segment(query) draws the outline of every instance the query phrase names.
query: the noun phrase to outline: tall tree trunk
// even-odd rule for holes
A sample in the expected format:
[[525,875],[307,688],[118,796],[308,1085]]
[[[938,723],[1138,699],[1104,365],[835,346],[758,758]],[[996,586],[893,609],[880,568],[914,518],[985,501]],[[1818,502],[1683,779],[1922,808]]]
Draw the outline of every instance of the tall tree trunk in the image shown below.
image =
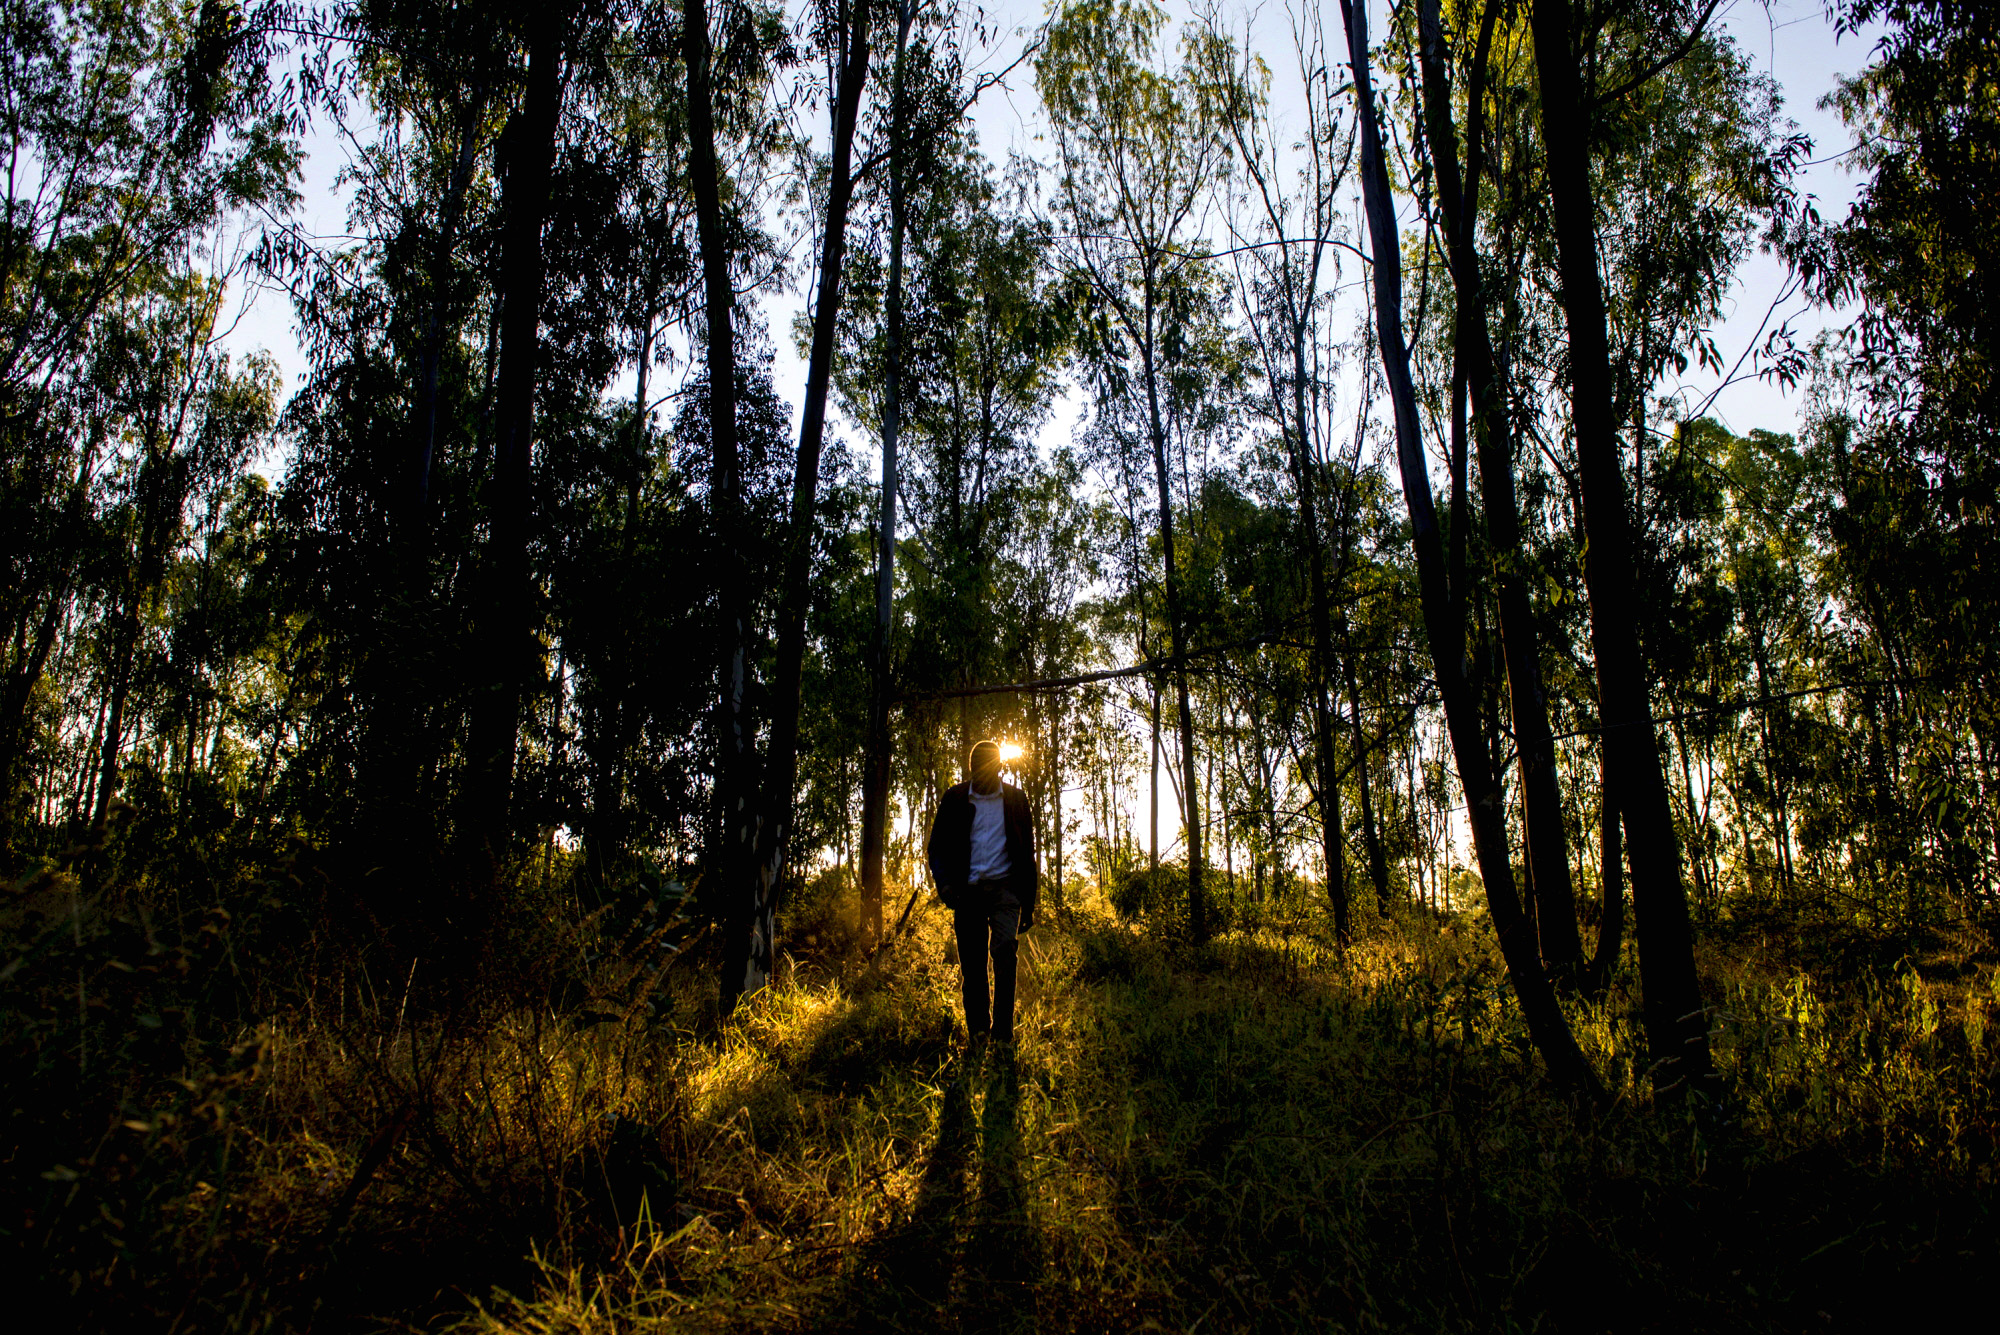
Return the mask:
[[1157,682],[1152,684],[1149,722],[1150,740],[1149,833],[1149,873],[1156,877],[1159,866],[1159,792],[1161,760],[1160,722],[1161,698]]
[[99,757],[95,799],[91,819],[93,826],[102,829],[108,819],[110,804],[119,787],[119,763],[132,666],[138,630],[138,591],[133,590],[128,608],[119,620],[115,633],[110,695]]
[[749,601],[742,586],[740,465],[737,422],[737,377],[733,319],[735,298],[721,200],[721,171],[716,150],[710,61],[711,43],[705,0],[684,0],[682,37],[688,92],[689,165],[703,275],[710,456],[708,485],[712,574],[717,611],[715,654],[718,688],[712,729],[716,755],[707,874],[723,883],[721,925],[727,935],[721,996],[726,1009],[752,980],[745,972],[754,965],[759,986],[769,963],[768,938],[761,956],[747,937],[755,922],[755,901],[749,889],[754,874],[756,781],[751,720],[747,716]]
[[448,184],[441,233],[429,269],[431,288],[411,451],[404,531],[406,540],[421,553],[425,552],[429,499],[438,430],[439,379],[444,329],[445,286],[476,162],[477,128],[485,107],[485,93],[483,87],[473,89],[466,114],[459,128],[460,138]]
[[775,906],[792,824],[812,550],[816,530],[817,492],[836,324],[840,310],[847,220],[853,192],[852,149],[869,60],[869,0],[857,0],[844,12],[841,30],[844,46],[834,109],[831,169],[799,443],[796,453],[788,539],[777,612],[769,742],[763,792],[745,808],[737,836],[754,855],[748,878],[727,890],[745,918],[725,941],[722,1005],[729,1011],[738,996],[759,988],[768,977],[773,948]]
[[27,610],[22,613],[25,652],[17,652],[0,695],[0,842],[0,866],[11,866],[17,767],[27,750],[32,701],[58,637],[64,610],[69,605],[71,583],[76,571],[76,546],[89,493],[89,479],[106,431],[101,420],[90,429],[64,505],[63,541],[71,546],[56,555],[57,568],[47,582],[47,600],[30,636],[26,632]]
[[1306,402],[1306,342],[1309,317],[1287,291],[1287,308],[1293,365],[1292,428],[1286,432],[1307,553],[1312,645],[1313,716],[1322,844],[1328,894],[1334,912],[1336,936],[1343,945],[1351,940],[1350,904],[1347,890],[1333,711],[1328,684],[1334,665],[1324,545],[1321,538],[1315,452],[1311,446],[1311,421]]
[[1202,861],[1203,836],[1195,755],[1195,738],[1188,680],[1186,632],[1181,602],[1165,427],[1159,400],[1159,373],[1157,365],[1158,316],[1153,273],[1147,273],[1143,333],[1141,349],[1162,537],[1165,597],[1174,675],[1183,776],[1182,807],[1187,854],[1188,932],[1195,941],[1205,940],[1210,930]]
[[1578,1047],[1535,952],[1514,887],[1500,787],[1482,736],[1474,684],[1465,676],[1463,623],[1454,619],[1453,599],[1447,586],[1444,549],[1434,506],[1403,330],[1400,245],[1370,77],[1364,10],[1342,0],[1360,121],[1362,185],[1372,251],[1377,339],[1394,411],[1399,467],[1413,535],[1427,636],[1467,810],[1475,852],[1503,955],[1533,1040],[1558,1085],[1600,1099],[1603,1088]]
[[[586,874],[593,882],[605,882],[616,859],[622,854],[624,839],[624,767],[629,748],[628,728],[630,673],[609,701],[599,697],[593,711],[595,744],[591,751],[590,806],[586,829]],[[630,580],[638,536],[640,493],[649,436],[650,373],[656,341],[659,295],[656,281],[649,286],[638,342],[634,392],[627,435],[624,513],[621,522],[619,557],[623,577]],[[633,648],[630,635],[621,626],[616,633],[623,661],[629,665]]]
[[1475,235],[1484,133],[1484,71],[1499,4],[1486,3],[1474,54],[1468,100],[1467,166],[1462,181],[1438,0],[1421,0],[1422,104],[1445,219],[1450,267],[1457,295],[1454,363],[1471,397],[1489,546],[1492,555],[1499,631],[1520,772],[1526,852],[1542,957],[1559,978],[1572,980],[1583,962],[1553,739],[1542,679],[1513,474],[1514,453],[1509,402],[1492,345]]
[[1059,696],[1050,699],[1050,745],[1040,763],[1046,765],[1053,800],[1045,804],[1045,810],[1052,812],[1053,876],[1050,899],[1052,907],[1058,912],[1066,912],[1063,873],[1065,822],[1063,816],[1062,726],[1062,702]]
[[490,674],[473,703],[469,743],[473,769],[466,823],[479,834],[490,871],[497,874],[511,830],[510,809],[522,690],[534,658],[529,558],[535,401],[539,356],[539,319],[544,281],[543,234],[548,211],[562,96],[566,15],[550,7],[533,28],[524,98],[503,132],[503,213],[501,285],[505,293],[496,411],[497,433],[486,561],[482,670]]
[[131,549],[125,604],[115,630],[110,699],[103,738],[92,824],[101,831],[108,819],[110,804],[119,789],[120,759],[133,668],[144,609],[164,579],[169,527],[178,528],[181,501],[174,497],[172,524],[168,520],[169,458],[173,450],[163,423],[165,388],[157,385],[152,388],[138,477],[136,548]]
[[885,369],[882,404],[880,515],[875,629],[871,652],[871,696],[863,765],[862,899],[870,932],[879,941],[883,930],[883,868],[891,762],[891,640],[894,600],[894,565],[901,401],[905,195],[903,151],[903,70],[913,13],[911,0],[899,0],[897,44],[892,89],[892,125],[889,164],[891,229],[885,336]]
[[1571,406],[1586,545],[1585,569],[1605,747],[1629,849],[1647,1034],[1659,1070],[1655,1091],[1670,1098],[1697,1082],[1706,1084],[1713,1068],[1697,975],[1679,851],[1650,705],[1648,682],[1634,615],[1634,572],[1628,499],[1615,424],[1606,312],[1602,296],[1589,157],[1589,111],[1578,76],[1578,51],[1569,0],[1534,0],[1531,12],[1562,298],[1569,343]]

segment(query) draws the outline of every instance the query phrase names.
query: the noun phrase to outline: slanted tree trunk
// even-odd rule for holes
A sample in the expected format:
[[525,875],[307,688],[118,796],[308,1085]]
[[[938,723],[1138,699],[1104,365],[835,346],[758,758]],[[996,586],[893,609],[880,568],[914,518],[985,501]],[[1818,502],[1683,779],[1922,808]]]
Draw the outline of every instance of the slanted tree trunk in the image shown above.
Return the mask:
[[852,149],[869,60],[870,0],[857,0],[841,14],[840,35],[844,45],[834,107],[831,169],[799,443],[796,452],[788,538],[777,612],[776,655],[770,701],[770,740],[764,768],[765,786],[743,809],[737,835],[751,856],[747,877],[726,892],[741,906],[742,919],[725,941],[722,1007],[729,1011],[737,997],[761,986],[768,977],[773,948],[774,913],[790,832],[796,778],[806,619],[826,410],[837,319],[840,311],[847,221],[853,193]]
[[489,873],[497,874],[511,830],[510,809],[522,690],[534,658],[529,558],[532,510],[532,451],[539,352],[539,319],[544,281],[543,237],[556,152],[563,81],[565,15],[550,8],[532,30],[525,92],[502,136],[502,287],[504,294],[496,417],[497,432],[481,622],[484,651],[479,668],[489,675],[472,702],[469,744],[472,772],[468,788],[467,827],[482,844]]
[[1659,1064],[1655,1093],[1668,1098],[1709,1079],[1713,1069],[1697,975],[1678,844],[1650,704],[1648,680],[1637,633],[1629,501],[1617,436],[1589,157],[1589,109],[1578,74],[1580,54],[1569,0],[1534,0],[1531,11],[1563,309],[1569,340],[1571,410],[1586,543],[1585,568],[1607,769],[1614,784],[1629,853],[1648,1042]]
[[1514,886],[1500,785],[1480,730],[1478,702],[1463,661],[1464,632],[1447,581],[1443,539],[1435,511],[1403,328],[1400,244],[1370,77],[1364,10],[1342,0],[1360,122],[1362,187],[1372,253],[1377,339],[1394,412],[1400,474],[1411,524],[1426,631],[1480,871],[1508,972],[1532,1037],[1554,1080],[1564,1088],[1601,1099],[1602,1087],[1576,1043],[1535,952]]
[[1544,691],[1514,481],[1514,449],[1508,397],[1493,350],[1475,237],[1484,137],[1484,72],[1498,5],[1491,0],[1484,8],[1471,71],[1466,169],[1461,180],[1439,0],[1421,0],[1422,106],[1446,226],[1447,248],[1456,295],[1455,363],[1471,399],[1489,548],[1492,555],[1499,631],[1520,772],[1527,866],[1533,889],[1533,910],[1543,960],[1561,980],[1573,980],[1582,961],[1552,732]]

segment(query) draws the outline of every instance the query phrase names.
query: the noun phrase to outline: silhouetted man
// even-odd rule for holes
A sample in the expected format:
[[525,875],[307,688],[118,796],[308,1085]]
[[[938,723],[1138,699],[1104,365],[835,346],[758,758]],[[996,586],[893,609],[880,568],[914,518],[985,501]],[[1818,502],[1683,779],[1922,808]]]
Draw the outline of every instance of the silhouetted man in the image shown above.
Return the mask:
[[[941,898],[952,909],[963,977],[963,1002],[968,1030],[974,1043],[990,1032],[1001,1043],[1012,1043],[1018,935],[1031,926],[1039,887],[1032,819],[1025,793],[1000,779],[1001,750],[995,741],[983,740],[973,745],[968,760],[969,781],[950,788],[940,801],[928,841],[927,861]],[[990,1025],[985,962],[989,950],[995,967]]]

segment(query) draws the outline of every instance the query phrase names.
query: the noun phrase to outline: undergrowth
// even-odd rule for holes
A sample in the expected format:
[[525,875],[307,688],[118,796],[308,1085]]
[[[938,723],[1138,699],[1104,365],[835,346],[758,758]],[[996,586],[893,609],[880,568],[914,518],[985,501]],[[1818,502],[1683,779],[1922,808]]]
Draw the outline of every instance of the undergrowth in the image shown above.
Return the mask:
[[1967,1296],[1994,1264],[1995,967],[1980,941],[1941,938],[1883,959],[1793,948],[1814,928],[1716,930],[1703,950],[1721,1082],[1709,1106],[1653,1107],[1629,974],[1602,1006],[1571,1002],[1576,1032],[1615,1096],[1608,1108],[1575,1107],[1542,1081],[1487,929],[1477,918],[1379,920],[1344,954],[1310,921],[1239,930],[1200,948],[1084,908],[1053,915],[1025,938],[1016,1050],[966,1051],[948,923],[926,906],[887,950],[867,953],[840,883],[796,903],[779,979],[722,1022],[698,937],[667,896],[593,907],[557,894],[527,897],[498,963],[429,978],[426,962],[275,950],[245,914],[214,907],[159,914],[138,889],[50,872],[17,885],[5,908],[8,1197],[4,1244],[16,1290],[65,1305],[82,1328],[576,1330],[1826,1330],[1909,1322]]

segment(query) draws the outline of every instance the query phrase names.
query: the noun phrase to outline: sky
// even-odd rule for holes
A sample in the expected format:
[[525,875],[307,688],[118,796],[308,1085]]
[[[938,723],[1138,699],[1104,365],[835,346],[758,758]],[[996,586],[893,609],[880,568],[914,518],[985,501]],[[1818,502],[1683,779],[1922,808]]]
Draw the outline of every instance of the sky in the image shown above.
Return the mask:
[[[1873,39],[1865,36],[1836,41],[1819,0],[1725,0],[1721,21],[1756,67],[1774,74],[1785,96],[1784,112],[1812,136],[1817,149],[1802,181],[1829,217],[1843,213],[1857,183],[1844,169],[1842,151],[1851,141],[1835,115],[1817,105],[1839,74],[1852,74],[1865,63]],[[1783,265],[1773,257],[1757,253],[1738,272],[1726,316],[1714,333],[1729,363],[1762,339],[1763,331],[1788,317],[1806,331],[1841,322],[1842,313],[1812,312],[1800,297],[1771,309],[1787,284]],[[322,123],[307,139],[300,205],[290,221],[323,248],[351,245],[346,216],[349,192],[337,182],[354,146]],[[1050,154],[1029,67],[1025,63],[983,97],[970,114],[985,153],[998,163],[1014,152],[1048,162]],[[266,351],[276,359],[290,388],[296,388],[305,367],[284,293],[240,284],[234,294],[239,313],[224,342],[235,352]],[[1789,431],[1799,422],[1800,395],[1751,377],[1718,390],[1719,376],[1690,374],[1681,387],[1689,404],[1700,405],[1714,396],[1710,410],[1739,433],[1756,426]],[[1013,63],[1043,17],[1037,0],[995,0],[983,9],[993,28],[1007,35],[979,65],[994,71]],[[1284,14],[1281,6],[1234,9],[1233,28],[1248,31],[1273,65],[1283,69]],[[803,362],[786,338],[777,347],[777,389],[796,408],[805,380]],[[805,302],[803,284],[766,302],[770,329],[784,332]],[[1370,0],[1378,31],[1386,8],[1382,0]],[[1285,116],[1283,79],[1278,80],[1279,116]],[[1066,432],[1065,413],[1052,423]]]
[[[1818,199],[1823,217],[1843,216],[1858,183],[1844,165],[1851,138],[1834,113],[1818,106],[1840,75],[1851,75],[1867,64],[1875,33],[1837,40],[1820,0],[1724,0],[1717,17],[1756,69],[1773,75],[1784,96],[1783,113],[1813,138],[1815,149],[1798,185]],[[1756,377],[1750,354],[1778,324],[1789,320],[1802,345],[1821,329],[1843,325],[1852,312],[1815,310],[1794,291],[1782,262],[1759,251],[1742,264],[1713,335],[1735,377],[1692,369],[1677,383],[1659,388],[1678,397],[1687,416],[1706,412],[1740,435],[1754,428],[1791,433],[1799,428],[1804,392]],[[1005,82],[987,91],[969,115],[984,153],[999,164],[1015,153],[1047,162],[1052,158],[1029,64],[1017,62],[1044,14],[1040,0],[991,0],[980,11],[999,39],[988,53],[973,60],[975,74],[1015,67]],[[349,193],[338,181],[355,147],[322,124],[307,140],[300,204],[290,221],[323,248],[351,245],[346,216]],[[277,361],[290,392],[306,370],[284,293],[241,285],[234,293],[239,313],[223,341],[234,352],[266,351]],[[805,364],[787,333],[810,297],[805,281],[765,297],[764,312],[775,343],[774,386],[796,415],[803,395]],[[1224,7],[1225,18],[1280,72],[1291,66],[1286,12],[1281,1],[1265,5]],[[1044,450],[1066,443],[1082,415],[1082,398],[1074,391],[1060,400],[1041,433]],[[864,462],[873,453],[867,436],[842,420],[832,404],[830,430],[845,437]],[[1161,794],[1162,837],[1179,839],[1172,793]],[[1273,85],[1278,120],[1299,120],[1297,103],[1286,106],[1286,80]],[[1388,7],[1386,0],[1367,0],[1373,32],[1380,34]],[[799,246],[800,271],[809,273],[810,247]],[[1338,18],[1328,6],[1329,38],[1338,40]],[[273,475],[283,470],[282,457],[263,464]]]

